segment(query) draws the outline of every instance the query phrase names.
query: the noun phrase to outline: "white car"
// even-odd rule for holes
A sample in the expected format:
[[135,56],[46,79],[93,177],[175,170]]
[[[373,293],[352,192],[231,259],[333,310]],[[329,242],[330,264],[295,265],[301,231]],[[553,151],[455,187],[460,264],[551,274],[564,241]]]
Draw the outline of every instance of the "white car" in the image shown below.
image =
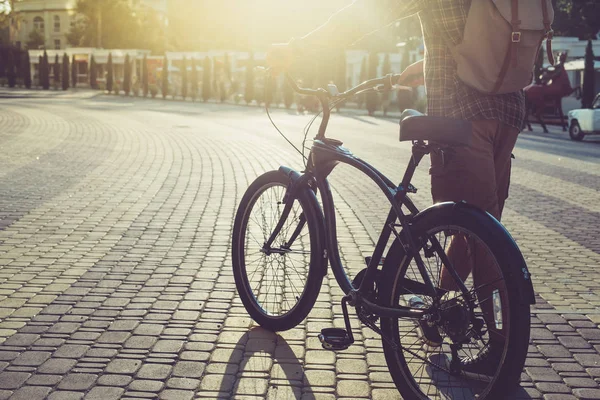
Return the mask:
[[573,110],[568,113],[569,125],[569,133],[572,140],[581,141],[585,135],[594,134],[600,134],[600,92],[594,99],[591,109],[577,109]]

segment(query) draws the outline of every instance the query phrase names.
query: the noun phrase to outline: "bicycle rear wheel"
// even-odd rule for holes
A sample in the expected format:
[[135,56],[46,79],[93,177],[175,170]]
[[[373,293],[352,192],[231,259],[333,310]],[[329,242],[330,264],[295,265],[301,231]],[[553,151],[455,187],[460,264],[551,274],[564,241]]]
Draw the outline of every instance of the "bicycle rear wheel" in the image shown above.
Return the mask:
[[[237,289],[244,306],[253,319],[264,328],[274,331],[289,330],[297,325],[308,315],[314,304],[318,295],[324,274],[326,260],[324,256],[322,234],[317,211],[318,204],[313,192],[308,189],[298,191],[298,198],[293,200],[292,209],[271,246],[264,247],[279,221],[285,206],[283,200],[289,180],[286,176],[278,171],[272,171],[264,174],[255,180],[246,191],[238,208],[235,220],[232,241],[232,260],[234,276]],[[295,234],[294,243],[288,243]]]
[[[437,311],[434,321],[417,321],[409,319],[382,319],[383,345],[386,360],[396,386],[404,398],[417,399],[495,399],[505,391],[517,384],[524,365],[528,347],[530,327],[529,303],[523,299],[515,278],[523,273],[516,268],[522,261],[516,259],[515,246],[509,235],[490,219],[474,217],[473,211],[451,208],[431,212],[415,221],[413,233],[416,237],[418,249],[433,285],[441,289],[435,297],[424,294],[422,276],[413,257],[405,257],[402,247],[397,241],[390,251],[398,264],[387,263],[383,268],[384,284],[381,293],[381,302],[386,306],[406,305],[408,299],[417,296],[422,302],[420,308]],[[445,269],[456,267],[459,262],[468,262],[474,272],[461,277],[470,294],[465,297]]]

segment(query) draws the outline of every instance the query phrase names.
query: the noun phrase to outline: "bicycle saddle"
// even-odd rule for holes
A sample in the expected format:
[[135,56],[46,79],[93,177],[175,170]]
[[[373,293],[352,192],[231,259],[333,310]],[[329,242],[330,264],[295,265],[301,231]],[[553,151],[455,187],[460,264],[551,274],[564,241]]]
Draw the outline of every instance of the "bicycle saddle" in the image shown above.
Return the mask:
[[472,133],[472,127],[470,121],[456,119],[444,117],[427,116],[416,110],[407,109],[401,115],[399,141],[427,140],[443,144],[452,145],[469,145]]

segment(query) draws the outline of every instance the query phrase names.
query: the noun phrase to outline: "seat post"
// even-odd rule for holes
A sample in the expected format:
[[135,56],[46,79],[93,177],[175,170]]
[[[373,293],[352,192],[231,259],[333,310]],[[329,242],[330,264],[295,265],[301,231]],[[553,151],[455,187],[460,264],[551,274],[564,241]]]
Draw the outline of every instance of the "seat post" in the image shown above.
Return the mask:
[[418,140],[413,142],[412,151],[412,155],[408,166],[402,179],[401,186],[406,189],[409,185],[416,169],[422,159],[424,155],[429,154],[429,147],[424,141]]

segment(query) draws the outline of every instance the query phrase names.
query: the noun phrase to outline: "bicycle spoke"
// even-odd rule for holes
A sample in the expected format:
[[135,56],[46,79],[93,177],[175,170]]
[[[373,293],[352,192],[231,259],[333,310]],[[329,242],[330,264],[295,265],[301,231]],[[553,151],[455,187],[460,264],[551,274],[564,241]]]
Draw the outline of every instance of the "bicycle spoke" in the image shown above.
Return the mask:
[[[467,292],[445,290],[437,305],[442,311],[445,304],[449,311],[459,307],[467,307],[467,295],[474,304],[475,317],[488,321],[494,317],[483,312],[489,309],[489,302],[492,298],[491,288],[503,287],[503,279],[501,274],[495,272],[498,267],[488,249],[477,242],[478,238],[473,236],[468,232],[459,231],[453,227],[427,233],[428,239],[418,241],[422,244],[419,252],[429,278],[435,287],[440,288],[447,278],[453,279],[451,274],[446,278],[443,268],[454,268],[456,260],[451,255],[473,255],[469,264],[459,264],[461,277],[465,274],[464,267],[472,265],[478,267],[491,259],[495,263],[488,267],[494,271],[488,282],[474,281],[473,273],[469,272],[462,284],[466,286]],[[422,332],[416,321],[398,318],[396,329],[398,333],[392,340],[398,347],[398,351],[403,355],[408,374],[412,376],[415,385],[427,396],[433,399],[460,398],[461,395],[472,398],[487,387],[481,380],[469,379],[462,375],[451,374],[449,368],[452,357],[450,346],[456,346],[441,322],[432,326],[441,333],[442,340],[441,345],[434,347],[427,346],[421,337]],[[489,343],[489,332],[478,332],[474,331],[469,318],[465,327],[468,336],[465,343],[461,343],[458,353],[459,357],[476,359]],[[404,268],[405,273],[402,279],[407,279],[423,284],[425,279],[417,267],[414,256]],[[398,288],[398,304],[408,301],[406,296],[414,296],[416,289],[406,281],[406,286]],[[433,307],[435,298],[419,292],[420,297],[427,308]],[[503,330],[498,332],[498,338],[506,340]],[[460,246],[451,253],[447,253],[452,246]],[[450,265],[445,264],[450,260]]]

